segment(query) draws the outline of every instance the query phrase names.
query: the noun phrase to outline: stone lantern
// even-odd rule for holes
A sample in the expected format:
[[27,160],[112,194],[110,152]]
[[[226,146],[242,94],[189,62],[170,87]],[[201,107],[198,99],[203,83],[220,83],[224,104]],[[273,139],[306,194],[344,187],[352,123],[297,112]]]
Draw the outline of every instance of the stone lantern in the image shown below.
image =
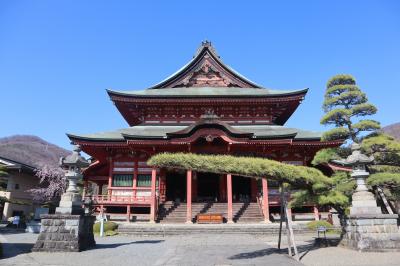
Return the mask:
[[362,251],[389,251],[400,250],[400,233],[397,224],[398,214],[383,214],[372,192],[370,192],[366,184],[366,180],[369,175],[367,169],[367,165],[372,163],[374,159],[363,154],[359,144],[355,143],[351,146],[352,154],[347,159],[336,162],[344,165],[352,167],[352,171],[351,176],[355,179],[357,186],[355,191],[352,196],[352,204],[350,208],[350,214],[347,220],[345,231],[341,244],[350,248]]
[[64,158],[60,158],[60,166],[66,170],[65,176],[68,182],[68,187],[65,193],[61,196],[61,200],[59,206],[56,210],[56,213],[63,214],[81,214],[83,211],[82,204],[82,198],[77,187],[77,182],[81,180],[82,176],[81,169],[88,167],[90,163],[86,159],[80,155],[80,147],[75,144],[72,154]]
[[355,192],[352,196],[352,205],[350,209],[350,215],[367,214],[378,214],[382,213],[380,208],[377,205],[376,200],[372,192],[370,192],[366,184],[366,180],[370,173],[366,170],[366,166],[372,163],[374,159],[373,157],[369,157],[361,153],[360,145],[354,142],[351,147],[352,153],[347,159],[343,161],[343,164],[352,167],[352,171],[351,175],[355,180],[357,186]]
[[93,232],[93,226],[95,218],[89,212],[85,213],[83,208],[82,198],[77,187],[77,182],[82,179],[82,174],[81,169],[89,166],[89,162],[80,155],[80,150],[79,146],[74,146],[72,154],[64,158],[60,158],[60,165],[65,171],[65,176],[68,181],[68,189],[61,195],[61,200],[55,214],[41,215],[41,228],[40,233],[32,251],[41,252],[77,252],[95,246],[95,242]]

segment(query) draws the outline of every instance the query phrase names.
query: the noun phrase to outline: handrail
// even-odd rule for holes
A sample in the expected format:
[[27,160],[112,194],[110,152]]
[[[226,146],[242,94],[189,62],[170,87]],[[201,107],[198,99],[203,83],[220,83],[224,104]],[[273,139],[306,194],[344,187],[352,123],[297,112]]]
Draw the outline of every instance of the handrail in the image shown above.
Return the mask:
[[385,207],[389,214],[394,214],[394,213],[391,206],[390,205],[387,200],[381,187],[377,186],[376,188],[378,193],[377,193],[378,195],[381,199],[384,204]]

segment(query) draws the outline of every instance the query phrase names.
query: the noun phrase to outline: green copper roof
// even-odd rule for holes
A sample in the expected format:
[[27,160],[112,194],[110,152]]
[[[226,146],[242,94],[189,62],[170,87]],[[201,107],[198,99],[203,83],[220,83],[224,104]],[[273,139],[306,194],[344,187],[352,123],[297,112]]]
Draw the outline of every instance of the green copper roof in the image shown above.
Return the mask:
[[[109,132],[102,132],[91,134],[67,134],[69,138],[96,141],[124,141],[125,137],[143,139],[167,139],[167,133],[173,133],[185,129],[188,125],[141,125]],[[232,128],[248,133],[254,133],[254,139],[262,139],[284,137],[299,139],[306,139],[319,140],[322,134],[319,132],[314,132],[274,125],[232,125]]]
[[108,90],[109,93],[124,96],[149,97],[203,97],[212,96],[236,97],[273,96],[290,95],[295,94],[306,93],[308,89],[296,90],[275,90],[260,88],[249,88],[227,87],[180,87],[178,88],[148,89],[147,90],[117,91]]
[[[225,64],[217,54],[214,48],[209,41],[201,42],[201,45],[196,54],[188,63],[170,76],[153,86],[145,90],[134,90],[122,91],[106,90],[110,96],[115,95],[131,97],[176,97],[227,97],[266,97],[283,96],[295,94],[305,94],[308,89],[294,90],[276,90],[268,89],[250,80],[239,73],[229,66]],[[183,79],[185,77],[190,77],[205,57],[219,65],[232,76],[241,81],[240,87],[202,87],[192,86],[188,87],[186,86],[182,87],[174,83],[177,80]]]

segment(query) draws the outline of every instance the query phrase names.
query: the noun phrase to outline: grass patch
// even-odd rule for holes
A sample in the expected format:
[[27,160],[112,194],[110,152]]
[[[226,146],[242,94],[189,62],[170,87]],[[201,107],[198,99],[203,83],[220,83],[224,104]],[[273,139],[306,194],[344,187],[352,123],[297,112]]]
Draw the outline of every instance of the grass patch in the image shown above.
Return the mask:
[[[118,234],[118,232],[116,232],[117,227],[118,229],[118,224],[114,223],[116,222],[106,221],[108,222],[104,222],[104,236],[113,236]],[[100,235],[100,222],[98,222],[93,225],[93,231],[95,235]]]
[[[104,222],[104,230],[105,232],[110,231],[114,231],[118,228],[118,224],[114,222],[108,221],[106,222]],[[100,231],[100,222],[98,222],[93,225],[93,232],[95,233],[99,233]]]

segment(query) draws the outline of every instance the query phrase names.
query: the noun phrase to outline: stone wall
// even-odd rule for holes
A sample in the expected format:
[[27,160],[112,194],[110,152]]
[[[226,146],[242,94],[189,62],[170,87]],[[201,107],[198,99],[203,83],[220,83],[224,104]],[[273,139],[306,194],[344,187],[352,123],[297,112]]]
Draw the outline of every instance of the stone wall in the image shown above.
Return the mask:
[[57,252],[77,252],[95,246],[95,242],[93,232],[93,225],[95,218],[91,216],[75,215],[55,214],[53,215],[42,215],[41,225],[41,231],[35,244],[32,251]]
[[361,251],[400,251],[400,234],[398,226],[398,215],[380,214],[368,215],[351,217],[347,220],[346,231],[341,243],[343,245],[350,248]]

